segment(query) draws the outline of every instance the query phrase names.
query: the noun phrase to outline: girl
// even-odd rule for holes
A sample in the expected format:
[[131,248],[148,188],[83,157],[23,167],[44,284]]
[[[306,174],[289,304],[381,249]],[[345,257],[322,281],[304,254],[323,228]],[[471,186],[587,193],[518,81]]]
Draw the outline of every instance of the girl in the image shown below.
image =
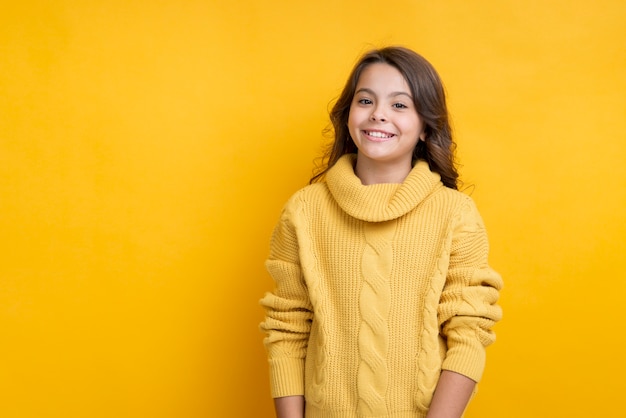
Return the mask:
[[326,167],[287,202],[272,236],[270,253],[266,265],[277,286],[260,301],[267,313],[261,328],[268,334],[264,342],[268,351],[272,392],[279,418],[352,417],[461,417],[483,371],[486,346],[494,342],[493,324],[501,318],[501,310],[496,304],[502,284],[500,276],[487,265],[488,244],[483,223],[471,198],[457,191],[457,175],[453,153],[454,149],[442,82],[433,67],[421,56],[403,47],[390,47],[368,52],[358,62],[330,115],[335,136]]

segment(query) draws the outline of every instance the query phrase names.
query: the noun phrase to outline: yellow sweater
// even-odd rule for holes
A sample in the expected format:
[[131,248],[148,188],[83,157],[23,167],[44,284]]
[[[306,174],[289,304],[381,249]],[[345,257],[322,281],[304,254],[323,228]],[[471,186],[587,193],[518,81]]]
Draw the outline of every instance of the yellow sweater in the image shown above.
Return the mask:
[[485,347],[496,339],[490,327],[502,317],[500,307],[496,304],[502,284],[501,277],[487,265],[488,243],[483,223],[472,201],[468,196],[443,186],[438,175],[430,171],[426,162],[419,161],[402,184],[363,185],[353,171],[355,155],[349,154],[341,158],[327,173],[325,182],[310,185],[297,192],[286,204],[272,237],[270,255],[265,265],[276,283],[275,290],[260,301],[267,313],[261,327],[267,334],[265,342],[269,357],[272,396],[306,395],[306,417],[422,417],[427,413],[441,370],[451,370],[479,382],[485,364]]

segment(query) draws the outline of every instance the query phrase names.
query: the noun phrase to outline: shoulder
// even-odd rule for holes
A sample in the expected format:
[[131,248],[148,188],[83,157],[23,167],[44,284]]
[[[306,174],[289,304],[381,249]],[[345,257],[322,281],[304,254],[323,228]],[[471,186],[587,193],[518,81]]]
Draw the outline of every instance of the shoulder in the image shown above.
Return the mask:
[[443,186],[439,189],[437,194],[442,201],[448,206],[452,220],[452,222],[457,228],[471,230],[478,230],[484,228],[484,224],[476,204],[472,197],[460,191]]
[[283,208],[283,212],[294,214],[295,213],[313,205],[314,206],[319,203],[327,201],[332,198],[327,185],[325,182],[321,182],[308,185],[295,192],[287,201]]

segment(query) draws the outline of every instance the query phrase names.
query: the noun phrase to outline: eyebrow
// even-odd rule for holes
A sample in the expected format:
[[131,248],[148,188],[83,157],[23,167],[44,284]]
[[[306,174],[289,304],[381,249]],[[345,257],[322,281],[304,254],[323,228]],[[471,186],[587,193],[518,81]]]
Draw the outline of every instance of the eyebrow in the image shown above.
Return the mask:
[[[393,92],[388,95],[388,97],[393,97],[401,95],[404,95],[412,99],[412,97],[409,93],[401,91],[396,91],[398,92]],[[355,93],[355,95],[359,93],[363,92],[376,96],[375,92],[372,90],[368,88],[359,88]]]

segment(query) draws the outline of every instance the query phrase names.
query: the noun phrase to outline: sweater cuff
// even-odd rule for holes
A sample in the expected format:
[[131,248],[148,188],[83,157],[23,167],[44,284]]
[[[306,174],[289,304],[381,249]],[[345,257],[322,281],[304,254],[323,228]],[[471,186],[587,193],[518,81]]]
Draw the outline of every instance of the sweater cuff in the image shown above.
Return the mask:
[[482,377],[485,365],[486,355],[484,347],[482,346],[467,347],[456,349],[450,348],[442,365],[442,369],[456,372],[469,378],[478,383]]
[[305,360],[298,358],[276,358],[269,360],[270,378],[271,393],[273,398],[288,396],[304,395],[304,374]]

